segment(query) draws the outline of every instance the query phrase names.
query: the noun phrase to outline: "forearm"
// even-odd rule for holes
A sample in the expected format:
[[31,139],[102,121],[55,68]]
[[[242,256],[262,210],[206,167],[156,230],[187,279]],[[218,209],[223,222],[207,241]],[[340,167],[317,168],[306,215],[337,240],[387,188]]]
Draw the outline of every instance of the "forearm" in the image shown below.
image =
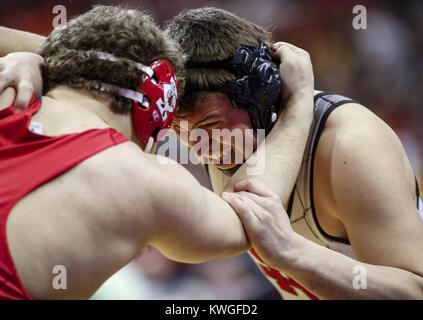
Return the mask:
[[[313,117],[312,111],[313,107],[313,98],[312,94],[307,93],[290,100],[286,105],[280,119],[266,138],[264,144],[264,148],[259,148],[254,156],[249,159],[234,175],[228,183],[225,191],[232,191],[234,185],[238,182],[249,178],[253,178],[262,182],[269,186],[280,198],[283,204],[287,203],[296,180],[302,161],[304,151]],[[260,156],[256,156],[258,152],[264,152],[264,156],[261,156],[265,163],[263,172],[258,175],[254,175],[248,174],[249,161],[257,159],[259,162]]]
[[241,223],[230,207],[216,199],[208,196],[203,197],[199,197],[198,192],[193,192],[189,205],[185,206],[183,213],[180,210],[180,206],[176,202],[170,207],[166,209],[170,215],[167,219],[165,228],[161,228],[161,232],[156,234],[156,239],[151,243],[158,248],[164,255],[173,260],[186,263],[201,263],[212,260],[230,257],[243,253],[250,248]]
[[220,196],[202,187],[204,198],[198,197],[196,200],[197,204],[195,206],[202,217],[198,222],[200,226],[198,230],[198,237],[201,237],[201,244],[199,248],[204,255],[203,261],[225,258],[241,254],[250,248],[250,245],[241,222],[239,218],[233,210]]
[[297,239],[292,247],[295,254],[287,266],[284,260],[284,265],[277,268],[289,275],[314,294],[321,299],[423,299],[423,278],[411,272],[397,268],[385,266],[374,265],[363,263],[331,250],[316,244],[296,234]]
[[5,56],[10,53],[23,51],[28,52],[32,52],[36,53],[39,49],[44,41],[45,41],[45,37],[35,34],[23,31],[21,31],[0,26],[0,56]]
[[152,181],[167,181],[167,185],[157,184],[151,185],[149,189],[158,187],[158,191],[154,191],[157,217],[156,231],[152,244],[157,247],[160,251],[171,259],[183,262],[194,263],[237,255],[243,252],[249,248],[249,244],[238,216],[224,200],[209,190],[202,187],[188,171],[178,164],[173,164],[173,168],[166,165],[160,165],[153,170],[161,176],[148,179]]

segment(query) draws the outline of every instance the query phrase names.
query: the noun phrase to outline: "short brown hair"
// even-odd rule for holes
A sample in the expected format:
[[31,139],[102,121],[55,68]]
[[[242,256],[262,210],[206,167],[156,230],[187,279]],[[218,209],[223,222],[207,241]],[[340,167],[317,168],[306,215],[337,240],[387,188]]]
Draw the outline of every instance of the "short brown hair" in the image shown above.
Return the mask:
[[[102,82],[137,91],[143,73],[135,67],[136,62],[147,65],[160,58],[168,59],[173,65],[179,84],[179,91],[183,92],[184,82],[184,60],[178,44],[169,40],[157,26],[149,15],[140,11],[113,6],[95,6],[94,8],[70,21],[66,25],[56,28],[48,37],[40,49],[40,55],[45,58],[45,64],[43,72],[45,80],[45,92],[60,84],[80,89],[87,89],[95,92],[99,90]],[[106,90],[106,94],[110,94],[113,99],[112,107],[115,112],[126,113],[132,109],[132,101],[123,97],[114,95]],[[114,55],[120,59],[115,62],[105,61],[97,58],[96,52],[102,52]]]
[[[178,15],[169,22],[165,31],[168,37],[180,44],[187,61],[196,62],[206,62],[226,59],[234,55],[238,46],[245,45],[258,47],[262,42],[270,44],[271,34],[263,28],[224,10],[210,7],[194,9],[183,12]],[[196,68],[186,70],[186,86],[185,95],[181,98],[180,103],[179,113],[193,111],[194,105],[199,91],[209,90],[220,86],[226,82],[234,79],[236,77],[231,73],[222,69],[216,69]]]

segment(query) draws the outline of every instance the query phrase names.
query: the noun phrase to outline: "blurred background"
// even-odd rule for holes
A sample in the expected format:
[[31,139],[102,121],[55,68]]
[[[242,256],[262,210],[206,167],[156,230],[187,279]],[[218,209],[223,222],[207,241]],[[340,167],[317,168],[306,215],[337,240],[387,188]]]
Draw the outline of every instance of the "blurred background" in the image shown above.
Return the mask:
[[[361,102],[389,124],[398,134],[404,145],[420,183],[423,176],[422,150],[423,128],[423,1],[384,1],[290,0],[171,0],[129,0],[115,1],[71,0],[20,0],[10,1],[0,0],[0,25],[46,35],[53,29],[54,7],[60,4],[66,8],[68,20],[73,16],[85,12],[95,4],[119,4],[151,12],[160,26],[164,26],[167,21],[182,10],[207,6],[223,8],[273,31],[273,40],[289,42],[310,52],[314,68],[316,89],[329,91],[351,97]],[[168,260],[153,248],[146,248],[139,257],[107,281],[92,299],[281,299],[278,295],[247,255],[196,265],[181,264]],[[353,28],[353,7],[359,4],[367,8],[367,30],[357,30]],[[200,166],[188,165],[187,167],[203,185],[209,186],[204,172]]]

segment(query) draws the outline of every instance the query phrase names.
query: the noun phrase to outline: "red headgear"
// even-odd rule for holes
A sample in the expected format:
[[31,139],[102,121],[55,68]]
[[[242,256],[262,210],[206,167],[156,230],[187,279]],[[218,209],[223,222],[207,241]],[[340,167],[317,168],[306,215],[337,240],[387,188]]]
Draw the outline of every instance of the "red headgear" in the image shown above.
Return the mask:
[[[101,92],[107,88],[112,92],[116,94],[127,98],[133,100],[133,119],[136,132],[140,139],[147,144],[146,150],[150,151],[153,142],[157,141],[166,132],[160,131],[170,127],[177,109],[177,82],[172,65],[166,60],[160,59],[147,66],[140,63],[136,63],[136,67],[144,73],[140,86],[138,91],[118,87],[110,84],[102,83]],[[97,55],[99,59],[111,61],[118,61],[118,58],[108,53],[99,52]]]

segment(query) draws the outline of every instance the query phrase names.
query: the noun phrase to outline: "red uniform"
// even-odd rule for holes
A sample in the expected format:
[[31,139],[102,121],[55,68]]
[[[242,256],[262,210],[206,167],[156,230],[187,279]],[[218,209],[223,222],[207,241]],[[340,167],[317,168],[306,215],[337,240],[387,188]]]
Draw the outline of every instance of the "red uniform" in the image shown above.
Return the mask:
[[105,149],[128,140],[114,129],[94,129],[72,134],[50,137],[34,133],[29,129],[32,115],[41,108],[41,98],[34,94],[28,109],[20,113],[14,113],[12,106],[7,109],[0,111],[0,299],[32,299],[21,283],[9,251],[6,235],[6,222],[10,212],[17,202],[30,192],[38,187],[70,169],[86,159]]

